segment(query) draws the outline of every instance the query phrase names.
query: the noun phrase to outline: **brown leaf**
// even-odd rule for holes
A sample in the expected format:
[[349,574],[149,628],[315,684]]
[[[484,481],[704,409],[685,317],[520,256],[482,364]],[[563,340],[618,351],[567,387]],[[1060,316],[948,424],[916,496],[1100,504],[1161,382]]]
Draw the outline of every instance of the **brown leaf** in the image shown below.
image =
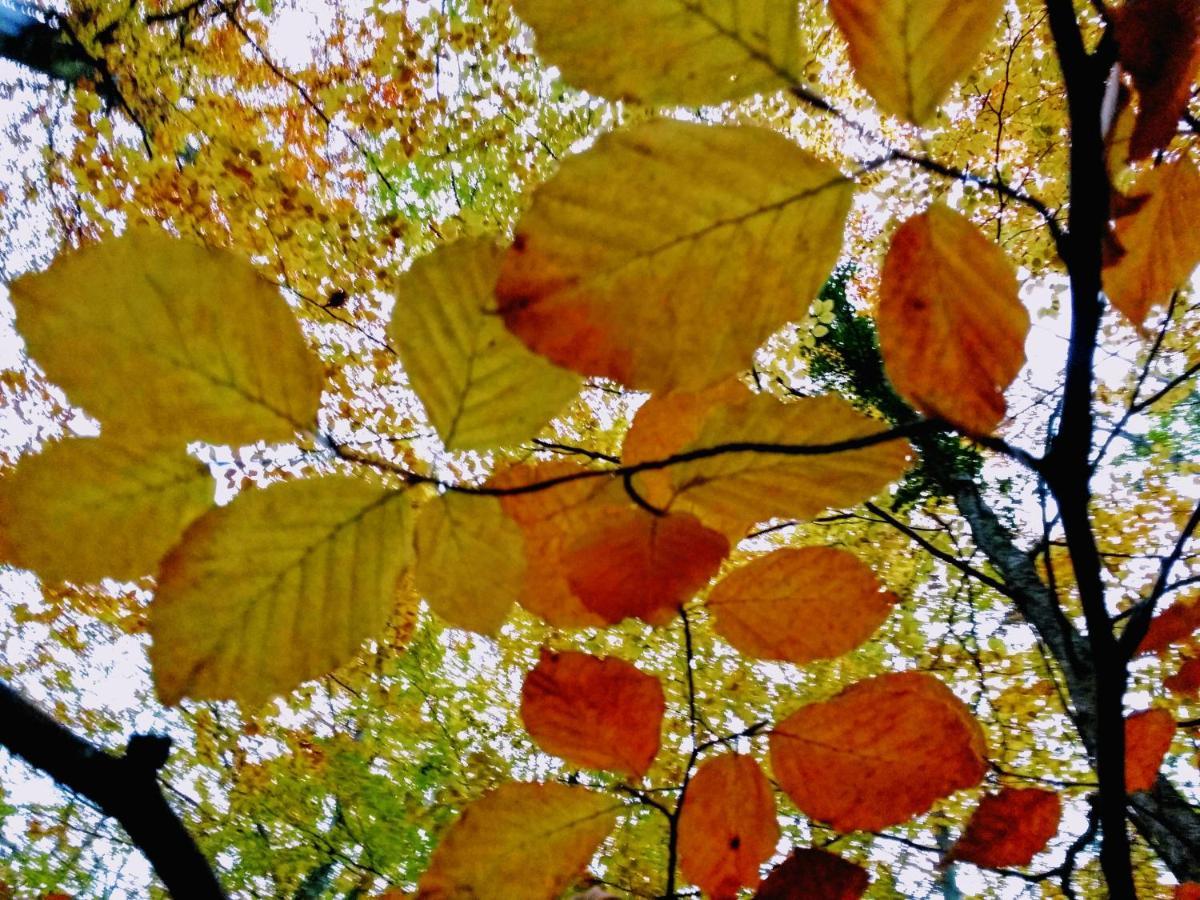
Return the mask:
[[865,869],[834,854],[816,848],[799,848],[770,872],[756,894],[753,900],[857,900],[866,892],[870,878]]
[[928,810],[937,799],[979,783],[987,769],[985,740],[982,730],[963,703],[937,679],[921,672],[887,674],[857,683],[830,700],[804,706],[775,727],[770,740],[771,766],[781,786],[801,811],[843,832],[858,830],[873,831],[903,822]]
[[1034,788],[1019,789],[1004,787],[997,793],[983,797],[962,835],[947,855],[944,864],[959,859],[992,869],[1027,865],[1057,833],[1061,816],[1061,800],[1055,792]]
[[884,621],[898,598],[883,589],[870,569],[849,552],[830,547],[782,548],[736,569],[717,584],[707,599],[707,607],[715,613],[715,631],[743,654],[762,659],[784,660],[800,664],[819,659],[830,659],[849,652],[867,640]]
[[617,658],[598,658],[579,652],[550,652],[544,649],[535,668],[526,677],[522,691],[521,716],[526,729],[541,749],[580,767],[620,771],[639,779],[646,773],[659,749],[665,697],[658,679]]
[[568,584],[584,605],[610,625],[635,616],[655,625],[667,624],[682,605],[707,584],[731,549],[726,537],[704,526],[693,515],[672,513],[659,517],[638,508],[616,509],[581,535],[563,557]]
[[1139,108],[1130,147],[1130,158],[1136,160],[1148,158],[1155,150],[1167,147],[1176,133],[1179,121],[1186,109],[1192,86],[1200,66],[1200,4],[1195,0],[1130,0],[1110,11],[1120,64],[1131,76],[1139,97]]
[[779,835],[774,799],[770,784],[754,759],[746,755],[728,754],[705,761],[700,765],[688,788],[679,820],[678,840],[680,867],[685,878],[698,886],[714,900],[734,900],[742,887],[755,887],[759,881],[759,866],[773,854]]
[[1194,697],[1200,695],[1200,657],[1185,660],[1177,673],[1164,679],[1164,686],[1174,693]]
[[1174,717],[1167,710],[1155,708],[1127,716],[1125,724],[1126,756],[1126,791],[1132,793],[1152,788],[1155,782],[1163,760],[1171,745],[1175,729]]

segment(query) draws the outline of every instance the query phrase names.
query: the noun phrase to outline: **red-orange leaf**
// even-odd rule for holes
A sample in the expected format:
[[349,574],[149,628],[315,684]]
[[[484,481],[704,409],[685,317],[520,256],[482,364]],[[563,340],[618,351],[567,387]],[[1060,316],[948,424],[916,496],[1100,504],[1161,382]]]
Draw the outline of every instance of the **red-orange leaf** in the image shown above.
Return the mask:
[[657,516],[633,507],[615,510],[585,533],[564,556],[568,584],[587,608],[612,625],[628,617],[638,617],[656,626],[670,621],[681,605],[707,583],[729,552],[729,542],[723,535],[702,525],[697,518],[687,514]]
[[1125,727],[1126,753],[1126,790],[1130,793],[1149,789],[1153,787],[1165,756],[1170,747],[1175,729],[1175,720],[1167,710],[1155,708],[1134,714],[1126,718]]
[[1129,154],[1133,160],[1147,158],[1156,150],[1167,146],[1178,130],[1179,120],[1186,110],[1192,84],[1200,66],[1200,4],[1193,0],[1131,0],[1110,11],[1120,64],[1131,76],[1139,97],[1139,108]]
[[1175,693],[1187,696],[1195,696],[1200,694],[1200,657],[1184,661],[1181,667],[1177,673],[1165,679],[1164,684],[1169,690]]
[[883,589],[869,568],[848,552],[830,547],[784,548],[757,559],[731,573],[712,590],[706,604],[716,615],[715,631],[744,654],[758,658],[784,660],[801,664],[818,659],[835,658],[864,643],[886,618],[897,598]]
[[755,895],[754,900],[844,900],[858,900],[866,891],[869,884],[869,875],[865,869],[826,851],[813,848],[802,848],[793,851],[787,859],[771,871]]
[[1176,886],[1173,895],[1174,900],[1200,900],[1200,883],[1191,882],[1182,884]]
[[1173,644],[1185,641],[1200,628],[1200,593],[1185,599],[1181,599],[1153,618],[1146,633],[1138,647],[1138,654],[1161,652]]
[[1055,792],[1036,788],[1006,788],[983,798],[962,835],[947,855],[946,862],[961,860],[992,868],[997,868],[1027,865],[1057,833],[1061,816],[1061,800]]
[[679,820],[678,844],[681,871],[687,880],[697,885],[714,900],[736,899],[740,887],[755,887],[759,881],[759,866],[772,855],[779,837],[779,831],[771,786],[755,760],[750,756],[727,754],[702,763],[690,783]]
[[526,676],[522,692],[521,717],[526,729],[541,749],[581,767],[625,772],[636,778],[645,775],[659,749],[665,698],[659,681],[618,658],[598,658],[579,652],[550,652],[543,649],[537,666]]
[[937,203],[922,214],[908,219],[895,233],[882,270],[878,316],[879,337],[887,374],[898,391],[921,409],[981,435],[990,433],[1006,414],[1004,392],[1025,363],[1024,343],[1031,321],[1019,298],[1015,271],[1003,251],[963,215]]
[[984,733],[963,703],[935,677],[923,673],[907,672],[889,674],[859,682],[828,701],[803,706],[776,727],[770,738],[771,764],[777,780],[798,808],[810,817],[830,823],[837,831],[876,830],[900,823],[928,810],[937,799],[979,783],[987,769]]

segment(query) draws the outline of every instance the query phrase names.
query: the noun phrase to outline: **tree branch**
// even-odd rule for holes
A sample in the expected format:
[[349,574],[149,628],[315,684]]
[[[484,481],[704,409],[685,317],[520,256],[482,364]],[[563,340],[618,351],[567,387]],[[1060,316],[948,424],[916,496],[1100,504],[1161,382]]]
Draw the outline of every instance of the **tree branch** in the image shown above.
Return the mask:
[[219,900],[225,896],[210,865],[164,797],[156,776],[167,760],[171,740],[161,735],[133,735],[123,756],[115,756],[67,729],[4,683],[0,681],[0,744],[71,791],[78,793],[122,825],[172,896]]

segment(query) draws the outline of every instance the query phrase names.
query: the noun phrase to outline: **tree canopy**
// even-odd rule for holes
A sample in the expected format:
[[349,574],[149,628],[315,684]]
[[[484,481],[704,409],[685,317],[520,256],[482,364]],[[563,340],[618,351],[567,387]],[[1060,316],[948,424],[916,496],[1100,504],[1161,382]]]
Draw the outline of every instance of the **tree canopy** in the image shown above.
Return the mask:
[[631,898],[1200,897],[1200,351],[1193,272],[1200,260],[1200,2],[1192,0],[86,0],[28,5],[0,1],[0,123],[7,145],[0,198],[0,674],[0,896]]

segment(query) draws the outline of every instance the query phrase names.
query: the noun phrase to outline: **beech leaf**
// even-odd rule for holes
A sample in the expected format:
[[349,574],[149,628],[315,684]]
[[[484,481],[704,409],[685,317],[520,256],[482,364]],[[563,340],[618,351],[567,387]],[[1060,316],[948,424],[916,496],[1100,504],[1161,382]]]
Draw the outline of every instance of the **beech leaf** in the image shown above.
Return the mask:
[[1029,315],[1019,298],[1015,271],[1002,250],[979,231],[966,217],[939,203],[921,214],[909,219],[895,233],[883,267],[878,315],[879,340],[887,374],[898,391],[923,411],[945,419],[975,434],[991,433],[1006,413],[1004,393],[1025,362],[1024,344],[1030,325]]
[[830,700],[804,706],[777,725],[770,738],[771,766],[782,788],[802,812],[841,831],[876,831],[905,821],[928,810],[936,800],[979,783],[987,769],[985,740],[982,730],[963,703],[937,679],[921,672],[887,674],[856,683]]
[[772,787],[753,757],[735,754],[726,754],[703,761],[689,784],[678,823],[678,843],[680,868],[685,878],[698,886],[713,900],[734,900],[741,888],[758,886],[760,865],[773,854],[780,835]]
[[491,791],[469,805],[442,838],[418,884],[418,900],[438,900],[468,897],[478,900],[555,900],[580,872],[615,825],[619,802],[580,787],[548,783],[507,783]]
[[1176,726],[1174,718],[1167,710],[1156,708],[1129,715],[1125,722],[1126,760],[1126,789],[1128,793],[1149,790],[1153,787],[1164,759],[1172,743]]
[[350,661],[365,640],[381,634],[394,608],[398,583],[411,558],[412,518],[409,492],[391,490],[346,476],[328,476],[283,483],[241,493],[228,505],[213,510],[196,520],[160,565],[156,594],[150,608],[151,662],[157,692],[164,704],[175,704],[181,699],[239,699],[253,706]]
[[283,441],[315,427],[323,380],[321,365],[306,345],[298,323],[275,286],[258,274],[248,262],[231,252],[176,239],[159,230],[139,226],[116,238],[59,256],[45,272],[23,276],[10,285],[20,331],[33,357],[72,400],[107,426],[155,443],[199,441],[237,445],[261,441]]
[[1185,641],[1200,628],[1200,593],[1174,601],[1169,607],[1153,617],[1145,634],[1139,644],[1137,652],[1142,654],[1162,652],[1174,644]]
[[521,697],[521,717],[527,731],[542,750],[581,767],[623,772],[638,779],[648,771],[659,749],[665,702],[659,679],[642,672],[628,662],[615,658],[600,658],[577,652],[551,652],[543,649],[536,667],[526,676]]
[[783,660],[799,664],[842,656],[866,641],[887,617],[898,598],[883,589],[870,569],[847,551],[827,547],[784,548],[753,560],[729,574],[711,590],[705,605],[715,614],[715,631],[742,653],[753,658]]
[[755,895],[755,900],[857,900],[867,891],[870,879],[865,869],[834,854],[816,848],[801,848],[793,851],[785,861],[772,869]]
[[[635,388],[659,391],[699,390],[747,367],[756,348],[776,329],[801,314],[836,262],[854,186],[837,169],[802,150],[776,132],[748,126],[709,126],[663,119],[602,136],[590,149],[563,162],[556,175],[535,190],[531,207],[521,218],[497,284],[499,307],[507,327],[533,349],[558,364],[587,375],[608,377]],[[754,260],[752,265],[725,265],[727,259]]]
[[1016,788],[1004,787],[998,793],[984,796],[973,814],[963,834],[947,854],[944,864],[960,860],[991,868],[1002,868],[1028,865],[1036,854],[1042,850],[1058,831],[1061,815],[1061,801],[1057,793],[1039,788]]
[[445,445],[451,449],[486,449],[516,443],[534,435],[578,393],[581,378],[529,351],[505,329],[495,310],[494,288],[502,256],[502,250],[485,239],[463,239],[418,259],[396,285],[397,300],[388,330],[413,387]]

